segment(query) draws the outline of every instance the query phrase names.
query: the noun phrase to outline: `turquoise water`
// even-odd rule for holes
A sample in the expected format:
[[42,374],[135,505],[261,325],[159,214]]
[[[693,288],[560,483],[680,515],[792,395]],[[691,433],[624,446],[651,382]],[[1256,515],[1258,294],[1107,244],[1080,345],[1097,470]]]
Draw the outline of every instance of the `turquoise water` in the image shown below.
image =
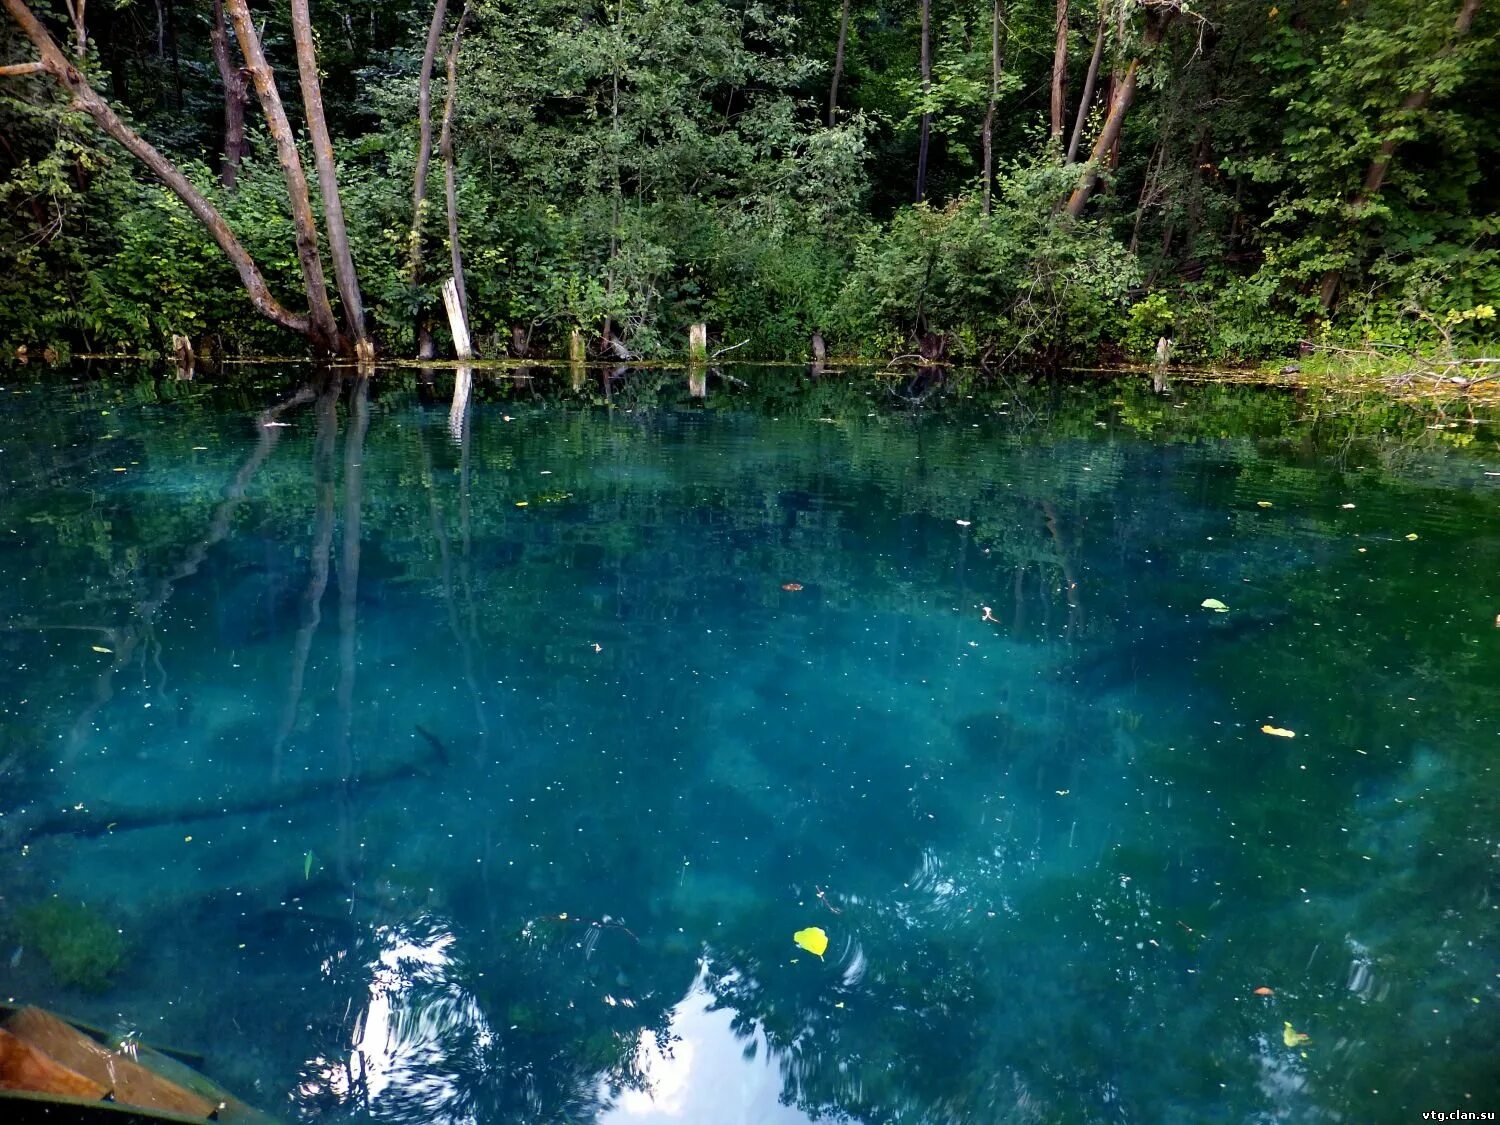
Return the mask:
[[[0,993],[203,1054],[208,1073],[284,1120],[331,1122],[1371,1122],[1421,1120],[1422,1111],[1500,1111],[1500,755],[1500,428],[1484,417],[1232,386],[934,382],[747,368],[712,373],[698,397],[685,371],[476,376],[466,403],[452,373],[383,372],[370,384],[320,382],[302,368],[261,368],[216,381],[178,382],[138,369],[8,376],[0,393],[0,785]],[[48,901],[77,906],[62,934],[35,921]],[[810,926],[827,934],[821,958],[793,943]]]

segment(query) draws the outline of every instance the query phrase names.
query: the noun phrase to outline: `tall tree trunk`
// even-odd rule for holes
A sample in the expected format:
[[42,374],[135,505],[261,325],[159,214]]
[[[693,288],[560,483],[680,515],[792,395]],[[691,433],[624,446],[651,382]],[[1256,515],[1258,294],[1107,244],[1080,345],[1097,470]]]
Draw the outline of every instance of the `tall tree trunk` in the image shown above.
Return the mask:
[[175,26],[175,0],[165,0],[166,28],[167,42],[170,50],[173,80],[173,106],[179,113],[182,109],[183,101],[180,56],[177,33]]
[[235,268],[255,308],[274,323],[312,338],[313,328],[308,317],[287,311],[271,294],[254,261],[235,236],[222,216],[176,167],[122,121],[69,61],[47,30],[25,4],[25,0],[0,0],[0,3],[41,55],[42,67],[71,95],[74,105],[88,113],[104,132],[142,162],[163,184],[177,195],[207,230]]
[[1066,213],[1075,219],[1082,211],[1097,184],[1099,167],[1109,158],[1109,154],[1119,137],[1124,118],[1133,100],[1136,88],[1139,60],[1133,59],[1128,63],[1124,76],[1116,88],[1103,128],[1092,149],[1087,163],[1078,183],[1067,199]]
[[252,22],[245,0],[226,0],[228,12],[276,147],[294,223],[297,252],[309,304],[314,346],[321,350],[334,353],[346,351],[346,344],[339,330],[331,306],[319,251],[317,230],[311,207],[305,174],[288,119],[273,74],[262,49],[258,33]]
[[291,19],[296,50],[301,91],[319,182],[331,259],[347,326],[352,337],[357,358],[368,363],[374,359],[373,344],[366,330],[362,297],[346,229],[337,178],[336,164],[322,99],[308,0],[291,0]]
[[470,319],[460,245],[455,156],[452,131],[456,99],[457,77],[457,60],[464,31],[470,17],[471,9],[466,8],[459,20],[445,60],[447,84],[440,138],[440,149],[445,168],[445,189],[452,272],[465,321],[471,323]]
[[85,14],[87,0],[64,0],[64,4],[73,27],[74,33],[74,53],[76,58],[82,60],[86,58],[88,37]]
[[431,118],[431,79],[446,17],[447,0],[436,0],[430,25],[419,79],[418,106],[419,144],[413,188],[413,212],[408,270],[409,283],[415,287],[420,282],[423,246],[421,234],[428,175],[433,141]]
[[1066,105],[1066,81],[1068,14],[1068,0],[1056,0],[1054,57],[1051,76],[1050,135],[1053,143],[1060,146]]
[[610,115],[611,186],[612,192],[610,230],[605,287],[605,304],[607,310],[601,330],[603,350],[607,355],[614,351],[611,311],[618,251],[622,192],[619,123],[619,97],[623,43],[620,30],[624,3],[616,3],[614,16],[612,48],[613,52]]
[[[1360,213],[1380,192],[1399,141],[1399,126],[1424,109],[1432,96],[1433,90],[1431,85],[1412,92],[1403,102],[1396,118],[1396,125],[1381,144],[1370,164],[1360,190],[1351,203],[1350,212],[1357,218]],[[1443,55],[1449,54],[1469,31],[1482,0],[1463,0],[1451,37],[1442,50]],[[1330,268],[1323,276],[1320,288],[1320,305],[1326,311],[1332,308],[1340,284],[1340,270]]]
[[[1067,200],[1066,211],[1069,216],[1075,218],[1081,214],[1098,181],[1099,169],[1119,140],[1124,119],[1132,103],[1137,87],[1140,58],[1134,58],[1129,61],[1121,81],[1116,85],[1106,120],[1077,184]],[[1172,13],[1153,19],[1148,13],[1148,22],[1143,37],[1143,53],[1152,49],[1160,43]]]
[[992,11],[991,46],[992,75],[988,103],[982,131],[983,177],[983,214],[990,215],[992,208],[993,170],[993,127],[997,109],[1000,82],[1003,69],[1005,10],[1004,0],[995,0]]
[[245,114],[248,101],[248,93],[244,73],[234,62],[230,48],[222,0],[214,0],[210,37],[213,56],[223,84],[225,104],[224,149],[220,175],[222,186],[232,190],[236,185],[239,166],[248,149],[245,134]]
[[1074,125],[1065,158],[1065,164],[1073,164],[1076,160],[1082,134],[1092,103],[1102,57],[1107,21],[1107,0],[1100,0],[1099,19],[1093,51],[1088,68]]
[[836,115],[838,100],[838,89],[842,73],[849,20],[850,0],[843,0],[842,4],[840,25],[830,88],[828,119],[828,128],[833,128],[836,122]]
[[931,116],[927,103],[931,88],[930,20],[931,0],[921,0],[921,32],[920,55],[921,94],[923,101],[923,112],[921,118],[915,199],[919,202],[924,200],[926,193],[926,180],[931,127]]

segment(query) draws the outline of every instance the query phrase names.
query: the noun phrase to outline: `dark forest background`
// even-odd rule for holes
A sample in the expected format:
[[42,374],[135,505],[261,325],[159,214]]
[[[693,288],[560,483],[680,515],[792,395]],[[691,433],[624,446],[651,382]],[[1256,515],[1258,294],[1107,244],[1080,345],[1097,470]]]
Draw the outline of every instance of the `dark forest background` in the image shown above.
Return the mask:
[[[220,214],[278,301],[293,310],[310,301],[313,344],[340,351],[340,339],[316,336],[318,302],[294,230],[294,198],[232,16],[242,8],[279,90],[322,239],[312,250],[338,322],[391,356],[450,346],[439,288],[460,243],[468,314],[481,355],[565,354],[575,328],[596,354],[681,354],[690,323],[707,322],[714,350],[736,346],[736,358],[805,357],[816,333],[834,355],[928,355],[985,363],[1106,360],[1148,355],[1164,335],[1180,358],[1231,362],[1290,354],[1307,337],[1375,347],[1477,347],[1493,336],[1500,297],[1500,57],[1497,13],[1477,0],[1293,0],[1284,5],[1206,0],[962,0],[757,2],[738,0],[468,0],[323,0],[313,7],[303,61],[314,60],[363,317],[343,284],[296,43],[298,0],[223,5],[209,0],[6,0],[0,50],[0,343],[13,350],[156,351],[179,333],[209,352],[293,352],[308,342],[259,312],[205,221],[109,135],[78,93],[83,82]],[[425,121],[429,148],[422,204],[413,201]],[[27,15],[55,45],[50,64]]]

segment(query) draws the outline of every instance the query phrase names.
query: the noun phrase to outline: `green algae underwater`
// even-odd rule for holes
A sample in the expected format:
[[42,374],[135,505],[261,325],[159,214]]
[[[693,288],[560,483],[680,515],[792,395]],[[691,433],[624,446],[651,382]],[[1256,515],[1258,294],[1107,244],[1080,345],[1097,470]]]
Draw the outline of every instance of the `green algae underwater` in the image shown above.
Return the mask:
[[[1155,393],[1139,379],[1004,382],[773,369],[382,373],[365,382],[271,364],[205,383],[125,365],[1,380],[0,993],[205,1054],[205,1069],[260,1108],[294,1121],[1402,1122],[1429,1110],[1500,1110],[1496,826],[1500,821],[1500,426],[1466,411],[1209,383]],[[70,953],[100,971],[82,983],[55,968]]]

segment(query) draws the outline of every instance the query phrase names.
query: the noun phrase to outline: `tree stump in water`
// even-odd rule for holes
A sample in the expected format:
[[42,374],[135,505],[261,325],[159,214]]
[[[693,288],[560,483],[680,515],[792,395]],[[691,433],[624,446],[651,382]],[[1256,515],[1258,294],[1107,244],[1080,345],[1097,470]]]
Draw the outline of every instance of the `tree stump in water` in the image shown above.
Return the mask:
[[185,335],[173,334],[171,338],[172,349],[179,379],[191,379],[194,373],[195,355],[190,337]]
[[450,276],[443,284],[442,291],[454,342],[456,357],[461,360],[472,359],[472,346],[468,326],[459,295],[455,278]]

